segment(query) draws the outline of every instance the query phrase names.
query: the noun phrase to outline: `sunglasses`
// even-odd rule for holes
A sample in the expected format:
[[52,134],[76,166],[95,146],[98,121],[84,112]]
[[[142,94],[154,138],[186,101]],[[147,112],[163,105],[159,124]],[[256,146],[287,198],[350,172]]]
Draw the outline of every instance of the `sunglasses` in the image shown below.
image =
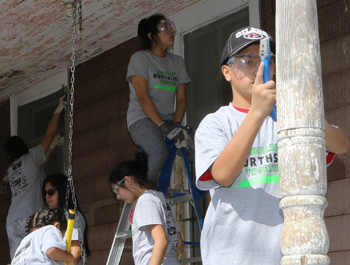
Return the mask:
[[117,194],[117,190],[120,186],[120,184],[125,180],[123,177],[123,179],[116,184],[115,184],[113,188],[112,188],[114,193]]
[[53,196],[54,194],[57,190],[58,189],[48,189],[50,190],[45,190],[44,189],[43,194],[45,197],[47,193],[49,196]]

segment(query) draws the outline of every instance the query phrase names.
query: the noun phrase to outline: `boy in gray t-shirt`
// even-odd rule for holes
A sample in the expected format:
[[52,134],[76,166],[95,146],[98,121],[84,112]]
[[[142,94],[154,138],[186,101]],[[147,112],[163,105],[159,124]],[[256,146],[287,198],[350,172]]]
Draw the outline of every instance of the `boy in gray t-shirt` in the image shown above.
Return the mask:
[[[264,65],[260,64],[259,49],[260,39],[270,36],[264,31],[250,27],[246,27],[233,32],[230,36],[223,51],[221,62],[221,70],[226,80],[230,82],[233,94],[232,102],[227,106],[223,106],[216,112],[205,117],[197,129],[195,137],[197,187],[203,190],[210,190],[212,200],[207,211],[201,237],[201,249],[202,261],[204,265],[220,264],[241,265],[266,265],[279,264],[282,257],[280,246],[280,237],[283,225],[283,215],[279,207],[280,198],[277,147],[277,123],[269,116],[276,101],[276,89],[274,81],[263,82],[263,75]],[[349,145],[348,138],[344,132],[337,128],[330,126],[326,121],[326,134],[331,143],[326,143],[327,150],[336,153],[346,152]],[[275,71],[273,62],[270,66],[270,77],[271,81]],[[272,52],[276,46],[272,41]]]

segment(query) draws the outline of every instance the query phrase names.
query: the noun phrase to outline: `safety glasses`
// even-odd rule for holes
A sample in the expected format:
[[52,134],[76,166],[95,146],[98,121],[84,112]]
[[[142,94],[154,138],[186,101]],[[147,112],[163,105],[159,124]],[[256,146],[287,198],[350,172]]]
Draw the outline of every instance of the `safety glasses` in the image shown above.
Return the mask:
[[176,32],[176,27],[174,23],[174,22],[167,20],[163,20],[159,22],[157,26],[158,33],[160,33],[160,35],[165,35],[172,31],[173,30],[175,34]]
[[57,190],[58,189],[48,189],[50,190],[45,190],[44,189],[43,194],[45,197],[47,193],[49,196],[53,196]]
[[[239,54],[230,58],[227,64],[231,67],[234,72],[240,72],[246,74],[250,74],[256,72],[261,62],[260,56],[256,54]],[[269,66],[269,71],[271,75],[275,74],[275,56],[271,56]]]
[[123,179],[116,184],[115,184],[113,188],[112,188],[114,193],[117,194],[117,190],[120,186],[120,184],[125,180],[123,177]]

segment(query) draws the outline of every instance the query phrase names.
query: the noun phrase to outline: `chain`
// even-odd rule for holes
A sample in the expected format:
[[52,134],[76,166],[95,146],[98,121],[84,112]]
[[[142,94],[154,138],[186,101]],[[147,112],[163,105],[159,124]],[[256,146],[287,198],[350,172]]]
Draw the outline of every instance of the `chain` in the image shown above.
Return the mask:
[[[71,50],[72,48],[71,61],[71,81],[70,93],[69,106],[70,104],[69,113],[69,143],[68,166],[67,175],[68,179],[66,195],[65,207],[64,210],[67,211],[68,207],[69,194],[71,193],[75,212],[77,211],[77,205],[74,188],[72,174],[72,164],[73,142],[73,126],[74,104],[74,93],[75,71],[75,52],[76,48],[77,26],[77,9],[78,11],[78,22],[79,26],[78,33],[80,37],[82,26],[82,0],[78,0],[74,3],[73,20],[72,43]],[[83,236],[80,227],[79,222],[79,218],[77,218],[78,224],[79,243],[81,247],[81,255],[84,265],[86,264],[86,253],[83,242]]]

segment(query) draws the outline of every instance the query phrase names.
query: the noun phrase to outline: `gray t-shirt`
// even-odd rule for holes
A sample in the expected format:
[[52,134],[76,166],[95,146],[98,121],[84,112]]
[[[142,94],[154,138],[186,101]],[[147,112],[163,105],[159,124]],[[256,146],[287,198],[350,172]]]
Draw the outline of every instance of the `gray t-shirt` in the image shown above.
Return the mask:
[[[75,219],[72,234],[72,239],[71,237],[72,242],[74,240],[78,241],[81,240],[84,244],[84,234],[85,228],[86,226],[85,221],[82,215],[79,211],[76,211]],[[69,211],[67,211],[66,210],[65,215],[68,221],[69,214]],[[79,265],[83,265],[83,259],[81,259],[78,264]],[[64,237],[64,242],[66,242],[66,233]]]
[[203,264],[260,265],[266,265],[279,264],[282,257],[280,246],[280,240],[283,224],[283,214],[279,207],[281,196],[279,190],[279,179],[277,149],[277,124],[269,115],[264,121],[254,141],[249,155],[241,172],[230,187],[223,187],[213,180],[208,170],[232,138],[244,120],[247,114],[236,109],[231,104],[221,107],[218,111],[205,117],[197,129],[195,137],[196,159],[196,183],[199,189],[210,190],[212,199],[207,211],[201,237],[201,252]]
[[39,145],[29,151],[29,153],[24,155],[18,159],[15,160],[8,170],[9,182],[11,190],[12,196],[11,206],[10,207],[7,218],[7,226],[16,220],[23,218],[27,218],[43,206],[42,185],[45,175],[42,165],[46,160],[45,154],[40,143]]
[[59,229],[52,225],[48,225],[34,231],[25,237],[24,237],[16,251],[15,255],[12,261],[11,265],[35,264],[52,265],[64,265],[64,262],[55,261],[49,258],[46,253],[49,249],[55,247],[64,250],[66,249],[66,245],[62,238],[62,234]]
[[163,120],[170,121],[174,121],[174,102],[177,89],[179,84],[190,82],[183,59],[180,56],[167,52],[164,58],[157,57],[149,50],[142,50],[133,54],[128,65],[127,80],[129,82],[130,96],[130,100],[127,115],[127,120],[128,128],[135,122],[141,119],[148,117],[139,104],[135,90],[131,78],[133,75],[148,79],[148,92],[150,97],[154,103],[157,110]]
[[164,259],[162,264],[167,265],[180,265],[177,259],[175,250],[177,245],[177,227],[173,218],[170,205],[167,203],[162,192],[158,192],[153,190],[149,190],[142,194],[139,198],[135,209],[132,226],[133,236],[132,238],[133,242],[133,254],[135,265],[142,265],[149,264],[152,254],[154,243],[153,238],[147,226],[152,225],[163,225],[168,241],[168,245]]

